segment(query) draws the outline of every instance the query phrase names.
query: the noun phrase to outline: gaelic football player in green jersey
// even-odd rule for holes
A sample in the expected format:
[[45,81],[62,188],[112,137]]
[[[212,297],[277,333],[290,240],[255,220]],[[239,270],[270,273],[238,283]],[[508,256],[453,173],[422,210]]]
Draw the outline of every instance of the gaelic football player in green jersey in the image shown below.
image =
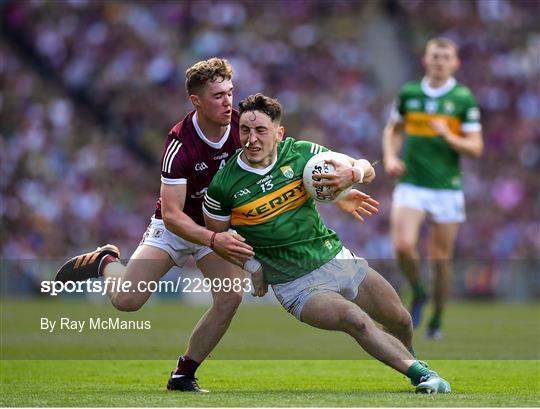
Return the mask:
[[460,155],[477,158],[482,154],[483,146],[479,111],[474,97],[468,88],[456,82],[453,75],[459,66],[458,47],[453,41],[443,38],[436,38],[428,41],[423,61],[427,75],[421,80],[408,83],[401,88],[392,114],[383,134],[384,168],[389,175],[398,179],[398,183],[394,191],[391,218],[391,233],[399,266],[408,278],[413,290],[411,313],[414,327],[419,326],[423,307],[428,297],[420,279],[417,247],[421,225],[426,221],[430,222],[429,255],[434,273],[433,288],[434,309],[426,333],[427,338],[437,339],[441,337],[441,317],[449,294],[451,273],[450,263],[459,226],[465,219],[464,199],[461,182]]
[[[412,355],[412,327],[411,318],[392,286],[361,258],[357,257],[344,247],[335,232],[325,226],[311,197],[302,184],[302,171],[311,157],[325,148],[307,141],[297,141],[291,138],[283,139],[284,129],[281,125],[281,106],[278,101],[257,93],[240,102],[240,142],[242,147],[213,178],[204,200],[203,210],[208,228],[216,232],[226,231],[231,227],[239,232],[253,248],[262,267],[251,269],[256,295],[264,295],[269,283],[282,306],[300,320],[317,328],[342,331],[352,336],[369,354],[410,378],[418,393],[450,393],[450,385]],[[354,189],[337,204],[347,211],[368,214],[376,210],[377,202]],[[346,172],[336,170],[335,174],[350,174],[349,186],[355,182],[370,183],[376,175],[368,161],[351,159]],[[375,320],[383,325],[386,331],[381,330],[375,324]]]

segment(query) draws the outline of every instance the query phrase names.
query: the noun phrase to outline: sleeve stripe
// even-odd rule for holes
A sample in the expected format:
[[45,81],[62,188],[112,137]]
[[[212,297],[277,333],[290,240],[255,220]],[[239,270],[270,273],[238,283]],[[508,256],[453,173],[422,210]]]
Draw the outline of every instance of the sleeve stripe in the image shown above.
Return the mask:
[[215,215],[211,213],[207,210],[205,206],[203,206],[202,210],[204,211],[202,212],[210,218],[220,221],[229,221],[231,218],[231,216],[223,216]]
[[166,178],[162,176],[161,178],[161,182],[164,184],[170,185],[174,185],[187,184],[187,179],[183,178],[175,179],[170,178]]
[[170,154],[171,150],[172,151],[176,145],[178,141],[179,140],[173,140],[173,142],[167,146],[166,153],[165,153],[162,166],[162,171],[165,172],[167,161],[168,163],[168,158]]
[[482,128],[480,123],[465,123],[461,125],[461,130],[464,132],[477,132],[481,131]]
[[206,194],[204,198],[210,203],[217,205],[221,205],[220,204],[217,200],[213,199]]
[[214,205],[206,201],[203,203],[209,208],[214,210],[221,211],[221,206]]
[[168,166],[166,172],[166,173],[170,173],[171,171],[174,158],[180,149],[180,148],[182,145],[182,143],[179,143],[175,150],[174,150],[170,156]]
[[170,173],[172,166],[173,160],[182,145],[178,140],[175,140],[169,147],[165,156],[162,171],[166,173]]
[[310,153],[314,155],[315,155],[321,152],[323,148],[321,145],[314,143],[312,143],[310,149]]

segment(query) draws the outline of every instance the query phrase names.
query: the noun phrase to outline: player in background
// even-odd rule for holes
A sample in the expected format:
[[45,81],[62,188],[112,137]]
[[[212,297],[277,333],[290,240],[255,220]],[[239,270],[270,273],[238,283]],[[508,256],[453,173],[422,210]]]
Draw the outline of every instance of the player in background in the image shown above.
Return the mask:
[[[243,148],[216,174],[208,189],[203,209],[207,226],[218,234],[232,227],[238,231],[254,249],[257,259],[263,266],[252,274],[256,295],[264,295],[267,290],[267,283],[271,284],[276,297],[284,307],[298,319],[314,327],[345,332],[352,336],[369,354],[410,378],[418,393],[450,393],[450,385],[412,355],[412,327],[411,318],[392,286],[380,275],[368,266],[366,260],[357,257],[344,247],[336,234],[325,226],[313,200],[304,188],[302,176],[305,165],[312,156],[328,149],[307,141],[283,140],[284,129],[281,125],[281,106],[278,101],[257,93],[240,102],[240,140]],[[351,182],[369,183],[375,178],[375,171],[368,161],[350,159]],[[377,204],[372,198],[359,198],[354,188],[339,204],[346,210],[363,209],[371,212]],[[376,326],[374,320],[383,325],[386,332]]]
[[[451,261],[459,225],[465,221],[464,197],[462,189],[460,162],[460,155],[475,158],[481,157],[483,146],[479,109],[471,91],[456,81],[453,75],[459,67],[458,48],[453,41],[443,38],[434,38],[427,43],[423,61],[426,73],[424,79],[405,84],[400,90],[395,107],[383,134],[384,168],[389,175],[398,179],[398,183],[394,191],[391,218],[391,233],[399,266],[410,282],[413,292],[411,311],[414,328],[420,324],[422,309],[427,299],[427,293],[420,279],[418,245],[420,229],[424,222],[429,221],[429,256],[434,274],[433,287],[434,310],[427,328],[426,336],[435,340],[441,337],[441,319],[451,286]],[[400,158],[404,134],[405,144]]]
[[[225,231],[215,235],[205,227],[202,212],[202,201],[208,185],[214,175],[236,151],[239,146],[238,123],[238,112],[232,109],[233,98],[232,67],[225,59],[214,58],[194,64],[186,72],[186,89],[195,110],[191,112],[169,132],[161,160],[161,194],[149,226],[140,244],[125,266],[120,261],[120,252],[115,245],[100,246],[96,251],[75,257],[62,266],[55,279],[62,281],[77,281],[99,276],[117,278],[132,282],[134,289],[139,282],[157,281],[174,266],[182,267],[189,256],[193,256],[204,277],[224,279],[244,278],[243,269],[223,260],[222,256],[240,265],[253,255],[252,249],[239,234]],[[213,304],[197,324],[191,335],[185,354],[179,358],[176,370],[172,373],[167,385],[168,390],[206,392],[198,386],[195,377],[195,370],[214,348],[225,333],[242,299],[242,292],[213,291]],[[109,288],[109,296],[114,307],[122,311],[135,311],[142,307],[152,293],[148,292],[114,292]]]

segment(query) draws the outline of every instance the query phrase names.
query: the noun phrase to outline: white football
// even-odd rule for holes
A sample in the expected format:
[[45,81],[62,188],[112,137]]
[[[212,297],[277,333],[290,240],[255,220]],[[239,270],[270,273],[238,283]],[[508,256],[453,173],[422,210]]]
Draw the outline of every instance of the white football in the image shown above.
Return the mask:
[[319,202],[333,203],[341,199],[348,194],[352,187],[352,186],[342,192],[333,199],[329,199],[323,196],[328,187],[324,186],[320,187],[314,187],[313,184],[314,180],[312,174],[317,173],[326,174],[334,172],[334,166],[326,161],[332,159],[336,161],[351,166],[347,156],[343,154],[329,151],[330,152],[322,152],[313,156],[306,164],[303,171],[303,183],[306,189],[314,199]]

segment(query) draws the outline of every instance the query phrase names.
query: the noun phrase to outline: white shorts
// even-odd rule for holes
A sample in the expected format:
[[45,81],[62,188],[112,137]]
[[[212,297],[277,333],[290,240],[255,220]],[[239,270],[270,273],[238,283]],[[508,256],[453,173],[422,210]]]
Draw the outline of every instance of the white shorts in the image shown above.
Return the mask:
[[315,295],[324,292],[335,292],[340,294],[348,300],[353,300],[357,296],[359,286],[366,276],[368,269],[368,264],[365,259],[357,257],[351,252],[347,248],[343,247],[341,251],[331,260],[320,267],[297,279],[286,283],[277,284],[271,285],[276,297],[285,309],[292,314],[299,320],[301,320],[301,313],[304,306],[309,299]]
[[436,223],[460,223],[465,221],[465,204],[463,190],[432,189],[405,183],[400,183],[394,188],[392,207],[403,207],[417,209],[426,212],[429,219]]
[[139,245],[147,245],[162,249],[169,254],[171,258],[178,267],[182,268],[191,254],[197,261],[213,251],[211,248],[190,242],[171,232],[166,228],[162,219],[158,219],[151,217],[150,223]]

